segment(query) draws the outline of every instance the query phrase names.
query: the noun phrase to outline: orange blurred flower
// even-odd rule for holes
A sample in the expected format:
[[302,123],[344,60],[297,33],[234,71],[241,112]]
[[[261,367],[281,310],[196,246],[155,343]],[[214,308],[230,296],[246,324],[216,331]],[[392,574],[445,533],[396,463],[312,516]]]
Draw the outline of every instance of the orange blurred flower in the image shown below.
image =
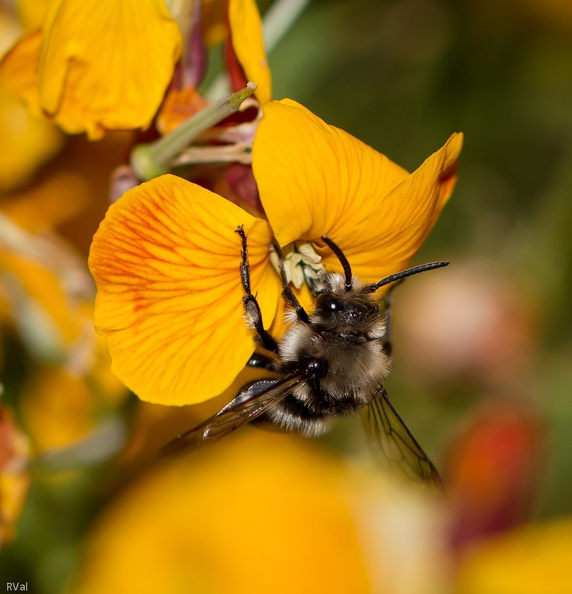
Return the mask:
[[21,512],[30,480],[27,464],[29,460],[29,445],[27,439],[15,426],[11,410],[0,404],[0,546],[11,539],[14,535],[15,523]]
[[507,531],[527,519],[536,495],[539,491],[541,461],[545,452],[545,431],[538,413],[532,405],[516,398],[503,398],[501,394],[496,394],[474,416],[469,424],[453,443],[445,460],[445,479],[455,515],[452,537],[452,543],[456,549],[462,549],[496,533]]

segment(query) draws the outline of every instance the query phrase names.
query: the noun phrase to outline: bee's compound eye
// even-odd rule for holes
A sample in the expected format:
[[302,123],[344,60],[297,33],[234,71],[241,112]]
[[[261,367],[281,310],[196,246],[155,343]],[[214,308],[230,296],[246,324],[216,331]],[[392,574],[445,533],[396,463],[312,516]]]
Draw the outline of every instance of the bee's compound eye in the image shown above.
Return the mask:
[[330,294],[325,294],[318,297],[316,301],[317,309],[318,309],[324,312],[331,312],[331,313],[340,311],[342,309],[342,305],[339,299],[334,296]]

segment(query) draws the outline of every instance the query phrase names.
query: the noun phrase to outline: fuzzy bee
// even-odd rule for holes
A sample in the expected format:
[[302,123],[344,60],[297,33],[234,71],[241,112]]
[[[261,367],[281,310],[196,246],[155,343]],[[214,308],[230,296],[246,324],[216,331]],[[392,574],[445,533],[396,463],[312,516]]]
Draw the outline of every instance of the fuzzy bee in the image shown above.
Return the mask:
[[287,283],[284,268],[280,263],[283,286],[282,295],[290,310],[288,314],[291,324],[282,338],[277,341],[265,330],[258,302],[251,291],[246,233],[240,226],[237,230],[242,242],[240,272],[244,292],[243,303],[247,322],[252,329],[258,346],[247,365],[272,371],[275,376],[250,382],[244,386],[236,397],[216,414],[197,426],[179,435],[162,448],[161,455],[168,456],[192,452],[213,443],[247,423],[270,424],[282,430],[302,433],[307,436],[317,436],[328,430],[334,418],[364,411],[365,429],[376,449],[385,461],[398,467],[409,477],[433,486],[441,486],[441,480],[436,469],[407,427],[390,401],[383,384],[389,372],[391,348],[388,334],[389,312],[387,307],[381,307],[375,296],[377,289],[423,271],[446,266],[448,262],[436,262],[414,267],[384,278],[376,283],[362,283],[352,273],[349,262],[339,247],[325,235],[322,239],[340,261],[344,274],[324,272],[315,295],[315,310],[308,315]]

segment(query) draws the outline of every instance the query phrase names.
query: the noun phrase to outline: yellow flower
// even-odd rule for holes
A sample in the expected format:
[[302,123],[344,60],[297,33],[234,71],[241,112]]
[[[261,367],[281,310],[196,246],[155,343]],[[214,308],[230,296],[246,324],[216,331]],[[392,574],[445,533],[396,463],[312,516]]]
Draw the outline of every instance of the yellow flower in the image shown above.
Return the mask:
[[13,90],[23,96],[36,112],[43,113],[69,133],[86,132],[92,140],[101,137],[107,129],[145,128],[152,120],[160,104],[181,50],[181,35],[163,0],[128,0],[118,3],[113,0],[52,0],[48,6],[42,30],[26,34],[5,57],[0,68],[0,75]]
[[241,224],[247,234],[253,293],[257,295],[266,327],[273,323],[278,309],[281,283],[268,258],[273,235],[288,250],[293,242],[309,242],[322,256],[327,270],[340,270],[339,261],[326,250],[320,236],[327,234],[346,253],[356,275],[369,282],[402,269],[421,245],[453,189],[457,159],[462,143],[462,135],[455,135],[412,174],[343,131],[329,126],[293,100],[268,103],[252,149],[254,173],[268,221],[254,217],[235,205],[197,185],[172,176],[164,176],[132,189],[110,208],[93,241],[89,264],[99,289],[96,305],[96,326],[106,337],[115,372],[142,400],[177,405],[199,402],[217,395],[230,385],[255,348],[252,336],[243,319],[242,300],[243,292],[239,271],[241,243],[235,229]]
[[214,448],[195,459],[162,466],[124,490],[94,525],[88,537],[78,575],[68,591],[73,594],[163,592],[167,594],[193,593],[208,594],[278,594],[326,592],[336,594],[383,592],[389,594],[444,592],[441,537],[437,525],[442,516],[434,501],[423,498],[401,485],[350,470],[341,461],[302,440],[253,431],[237,438],[232,452]]

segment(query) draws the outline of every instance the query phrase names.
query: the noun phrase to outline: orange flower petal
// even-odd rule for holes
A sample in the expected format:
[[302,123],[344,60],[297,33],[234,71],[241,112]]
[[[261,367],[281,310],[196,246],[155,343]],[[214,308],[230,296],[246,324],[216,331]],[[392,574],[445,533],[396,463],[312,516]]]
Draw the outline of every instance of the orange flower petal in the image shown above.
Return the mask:
[[457,160],[462,146],[463,134],[453,134],[441,149],[429,157],[422,165],[391,191],[374,202],[371,213],[338,239],[341,246],[348,246],[345,250],[356,274],[366,279],[380,278],[405,268],[426,239],[453,190],[457,177]]
[[[27,97],[33,106],[39,102],[42,109],[68,133],[86,132],[93,139],[101,137],[106,129],[128,129],[148,126],[159,106],[181,50],[181,38],[179,30],[162,0],[124,0],[120,5],[112,0],[60,0],[50,4],[43,27],[41,52],[37,63],[37,56],[31,56],[25,71],[39,70],[39,97]],[[30,43],[28,38],[21,43]]]
[[185,87],[181,89],[173,88],[169,90],[162,105],[156,121],[156,126],[161,135],[165,135],[171,132],[175,129],[182,123],[203,109],[208,106],[209,102],[205,99],[192,87]]
[[[379,153],[343,131],[328,125],[305,108],[293,101],[287,99],[265,105],[263,119],[256,134],[253,151],[253,167],[263,205],[276,236],[282,246],[300,238],[318,242],[325,233],[342,248],[357,275],[372,282],[402,268],[420,246],[453,188],[455,177],[453,173],[463,137],[455,134],[441,151],[433,155],[412,175]],[[336,258],[329,250],[321,249],[328,269],[341,270]]]
[[254,82],[257,86],[256,96],[262,105],[271,100],[272,93],[271,82],[271,75],[264,45],[262,23],[257,6],[254,0],[230,0],[229,7],[229,22],[231,31],[233,48],[248,80]]
[[216,395],[227,387],[245,364],[254,348],[252,334],[245,324],[242,303],[243,292],[239,270],[241,243],[235,229],[242,224],[247,234],[253,292],[257,293],[265,324],[269,326],[275,316],[280,290],[278,278],[268,263],[268,250],[272,236],[267,223],[250,215],[235,205],[201,187],[174,176],[166,175],[132,189],[110,208],[93,241],[89,263],[99,290],[96,302],[95,321],[99,331],[105,335],[113,363],[112,369],[124,383],[144,400],[163,404],[178,405],[200,402]]

